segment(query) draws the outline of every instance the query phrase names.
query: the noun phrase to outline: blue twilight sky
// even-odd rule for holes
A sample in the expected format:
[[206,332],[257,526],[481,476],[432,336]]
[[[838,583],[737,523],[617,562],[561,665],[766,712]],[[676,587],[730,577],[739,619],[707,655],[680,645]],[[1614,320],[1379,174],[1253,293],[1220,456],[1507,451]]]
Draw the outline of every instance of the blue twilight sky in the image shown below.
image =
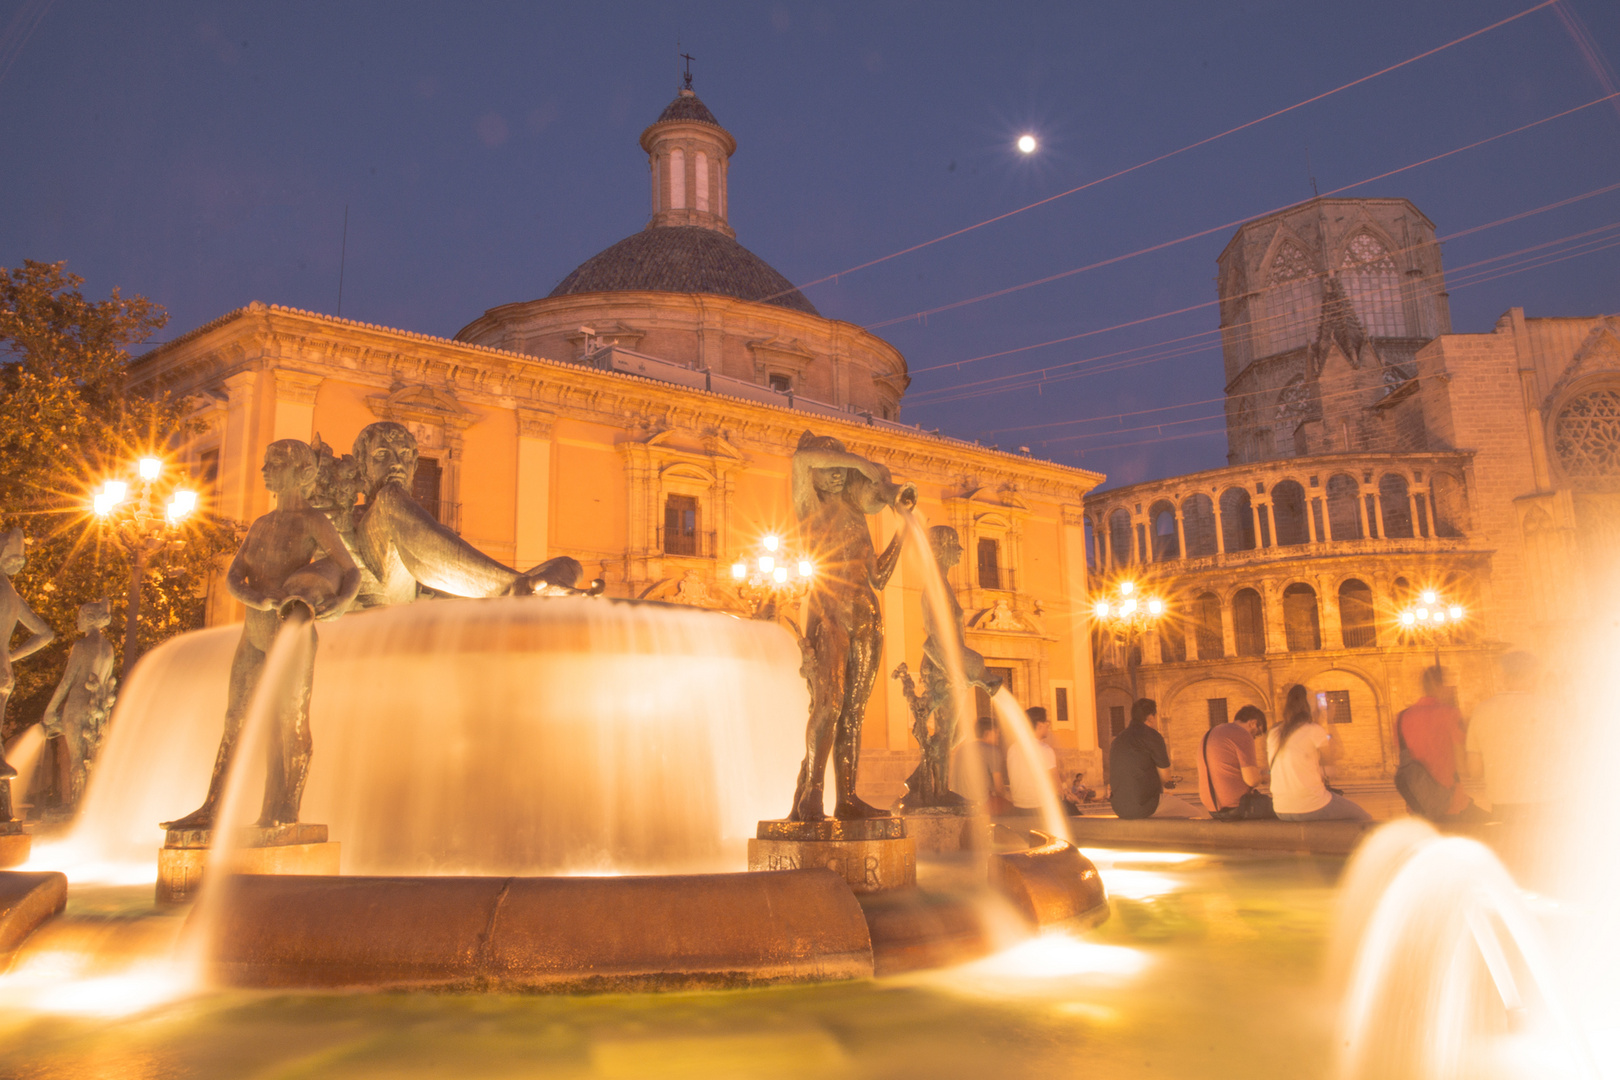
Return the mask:
[[[342,315],[447,337],[491,306],[543,296],[580,261],[642,227],[649,212],[645,161],[636,140],[678,88],[677,40],[693,55],[696,91],[740,142],[731,171],[731,219],[740,240],[797,283],[811,282],[1148,160],[1397,63],[1531,7],[1537,0],[1419,0],[1066,3],[221,3],[0,0],[0,265],[65,260],[98,296],[117,286],[163,303],[173,315],[165,339],[255,299],[335,313],[345,206],[348,232]],[[1324,193],[1620,91],[1620,4],[1561,0],[1495,30],[1244,131],[967,234],[806,289],[823,314],[870,326],[904,350],[915,376],[902,419],[1105,472],[1118,484],[1224,464],[1214,306],[960,367],[939,367],[1213,301],[1215,258],[1233,229],[923,318],[906,317],[1251,217],[1311,196],[1310,171]],[[1541,316],[1620,311],[1620,188],[1447,243],[1454,329],[1482,333],[1511,305]],[[1620,98],[1346,193],[1410,197],[1446,235],[1620,183]],[[998,393],[980,380],[1089,360],[1062,378]],[[1026,131],[1042,144],[1027,158],[1012,145]],[[1538,253],[1552,262],[1501,277]]]

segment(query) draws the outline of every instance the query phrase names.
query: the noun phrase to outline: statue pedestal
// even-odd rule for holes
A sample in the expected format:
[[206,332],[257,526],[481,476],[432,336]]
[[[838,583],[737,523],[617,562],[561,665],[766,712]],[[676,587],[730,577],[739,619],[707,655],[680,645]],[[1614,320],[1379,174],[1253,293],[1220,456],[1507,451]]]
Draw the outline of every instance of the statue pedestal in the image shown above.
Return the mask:
[[975,846],[974,839],[975,816],[970,805],[907,808],[902,810],[906,834],[914,840],[917,851],[925,853],[945,853],[971,849]]
[[760,821],[755,839],[748,841],[748,866],[750,871],[827,868],[841,874],[856,894],[879,892],[915,886],[916,845],[906,834],[906,823],[898,816],[844,821],[798,822],[782,820]]
[[[230,868],[234,873],[257,874],[337,875],[339,871],[340,844],[328,841],[328,827],[320,824],[297,823],[269,828],[247,827],[237,830],[237,846],[231,855]],[[213,829],[170,829],[159,855],[156,895],[158,903],[182,903],[194,900],[201,885],[215,835]]]
[[0,823],[0,868],[7,868],[21,865],[27,861],[31,852],[31,836],[23,831],[21,822],[14,820]]

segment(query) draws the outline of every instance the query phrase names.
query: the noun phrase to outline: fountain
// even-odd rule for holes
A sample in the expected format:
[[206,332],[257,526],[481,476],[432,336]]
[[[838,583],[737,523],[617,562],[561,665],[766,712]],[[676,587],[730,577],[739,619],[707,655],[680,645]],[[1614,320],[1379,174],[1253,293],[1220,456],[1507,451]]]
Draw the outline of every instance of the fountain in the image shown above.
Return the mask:
[[[860,723],[871,678],[831,690],[825,672],[846,670],[851,642],[834,578],[806,650],[780,625],[687,607],[582,596],[570,586],[579,564],[522,576],[491,563],[456,579],[470,558],[411,514],[397,470],[384,471],[389,545],[412,546],[414,572],[512,595],[377,606],[323,624],[316,651],[312,615],[335,613],[357,591],[337,536],[319,536],[270,568],[251,534],[231,572],[232,587],[264,622],[242,674],[245,632],[230,627],[183,635],[148,653],[126,684],[75,832],[34,859],[88,881],[151,880],[165,819],[200,802],[198,811],[170,822],[159,862],[159,899],[187,899],[174,884],[203,882],[181,957],[206,979],[253,986],[510,986],[551,989],[672,987],[843,978],[941,963],[1000,941],[983,911],[1008,905],[1020,926],[1085,925],[1107,916],[1100,878],[1074,847],[1046,832],[1004,854],[981,853],[992,890],[919,892],[903,821],[854,797]],[[327,518],[300,503],[315,464],[279,442],[266,457],[266,477],[300,530],[320,532]],[[831,748],[839,796],[830,819],[821,804],[820,771]],[[801,777],[789,821],[774,818],[796,763]],[[893,568],[900,538],[872,565]],[[296,848],[327,848],[330,861],[318,863]],[[40,882],[41,919],[55,895]],[[172,870],[182,854],[193,863],[183,879]],[[796,729],[810,715],[809,753]],[[225,740],[214,754],[222,712],[228,717]],[[324,549],[331,573],[309,561]]]

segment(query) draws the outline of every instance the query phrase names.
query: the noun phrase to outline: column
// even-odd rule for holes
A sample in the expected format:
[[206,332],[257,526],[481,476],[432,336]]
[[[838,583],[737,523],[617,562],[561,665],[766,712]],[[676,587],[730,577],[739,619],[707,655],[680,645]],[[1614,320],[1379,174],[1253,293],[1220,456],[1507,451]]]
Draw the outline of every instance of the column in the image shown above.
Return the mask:
[[1321,499],[1309,497],[1305,501],[1305,515],[1307,519],[1308,533],[1308,539],[1313,544],[1322,542],[1323,538],[1317,524],[1317,515],[1321,508]]
[[263,487],[256,482],[262,461],[254,460],[262,451],[256,432],[254,401],[260,373],[243,370],[224,379],[227,399],[217,491],[217,512],[223,517],[247,523],[268,507],[268,495],[262,502],[254,497]]
[[1174,512],[1179,558],[1184,560],[1189,556],[1185,536],[1183,513],[1179,502]]
[[1364,487],[1358,485],[1358,495],[1356,501],[1363,539],[1371,538],[1373,534],[1369,528],[1369,520],[1366,500],[1368,493]]
[[1097,707],[1091,643],[1089,590],[1085,555],[1084,518],[1078,507],[1065,506],[1062,510],[1061,570],[1069,604],[1068,633],[1074,691],[1071,707],[1078,749],[1084,753],[1094,753],[1098,750],[1096,714]]
[[1337,589],[1332,576],[1325,574],[1318,576],[1316,584],[1319,596],[1319,615],[1321,622],[1321,641],[1324,649],[1343,649],[1342,620]]
[[1255,501],[1252,506],[1255,522],[1255,531],[1256,549],[1269,549],[1275,541],[1270,525],[1269,510],[1270,506],[1269,499],[1265,501]]
[[314,435],[314,409],[318,388],[325,378],[320,375],[277,368],[272,370],[275,395],[275,407],[270,440],[293,439],[308,442]]
[[1222,650],[1224,658],[1236,656],[1234,619],[1231,605],[1225,598],[1220,601],[1220,613],[1222,640]]
[[516,569],[526,570],[544,561],[549,553],[550,486],[554,414],[522,406],[516,409],[518,422],[515,558]]
[[1381,496],[1377,489],[1373,488],[1369,493],[1372,501],[1371,514],[1374,531],[1367,535],[1384,538],[1385,533],[1383,521]]
[[1218,552],[1222,555],[1227,554],[1227,544],[1224,532],[1224,524],[1218,492],[1212,498]]
[[1265,615],[1265,638],[1267,655],[1288,652],[1285,628],[1285,621],[1280,590],[1274,581],[1267,580],[1259,584]]
[[1414,487],[1409,493],[1409,504],[1411,508],[1414,536],[1428,538],[1434,533],[1430,524],[1430,512],[1429,487]]

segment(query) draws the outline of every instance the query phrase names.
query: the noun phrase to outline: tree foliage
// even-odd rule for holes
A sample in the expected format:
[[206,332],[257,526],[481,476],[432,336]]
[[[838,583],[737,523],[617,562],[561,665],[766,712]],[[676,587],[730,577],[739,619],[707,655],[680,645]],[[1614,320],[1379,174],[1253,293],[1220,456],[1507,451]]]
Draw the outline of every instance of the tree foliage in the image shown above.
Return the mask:
[[[12,579],[19,593],[57,632],[53,645],[16,665],[17,685],[5,714],[3,732],[6,737],[39,720],[75,639],[77,606],[106,596],[113,604],[113,622],[108,632],[121,656],[129,569],[128,557],[107,529],[87,511],[90,491],[108,476],[130,476],[132,460],[144,453],[167,457],[198,429],[185,402],[164,393],[131,393],[128,347],[143,341],[168,321],[164,309],[140,296],[124,299],[116,288],[107,300],[87,300],[80,291],[83,279],[65,270],[65,265],[27,261],[20,269],[0,269],[0,530],[21,527],[29,539],[27,566]],[[200,627],[208,579],[233,541],[232,529],[200,515],[183,528],[184,545],[172,545],[152,562],[142,584],[140,652],[183,630]]]

